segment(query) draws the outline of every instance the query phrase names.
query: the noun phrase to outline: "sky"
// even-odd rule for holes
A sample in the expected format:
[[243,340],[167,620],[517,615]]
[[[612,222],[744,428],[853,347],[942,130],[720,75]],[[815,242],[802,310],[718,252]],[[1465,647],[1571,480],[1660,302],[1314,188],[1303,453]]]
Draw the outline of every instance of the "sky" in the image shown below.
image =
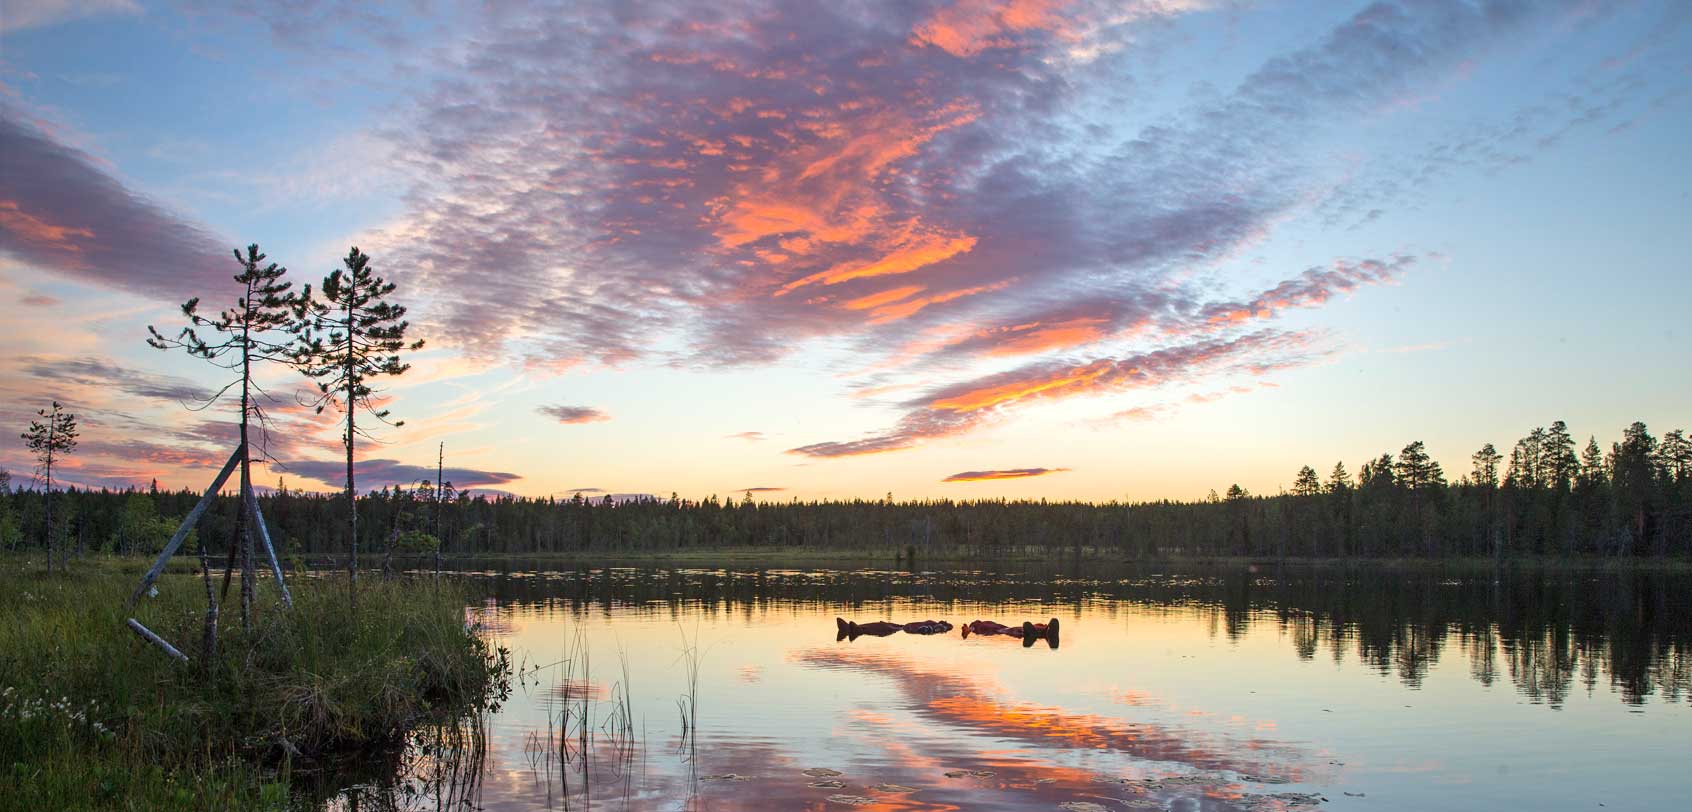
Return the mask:
[[[7,0],[0,16],[0,418],[0,466],[25,483],[35,468],[16,433],[53,398],[80,416],[83,442],[55,477],[83,486],[203,487],[234,447],[234,407],[200,401],[228,382],[225,371],[144,344],[148,324],[174,334],[186,298],[225,308],[236,298],[234,249],[256,242],[298,285],[318,285],[354,245],[369,255],[425,344],[407,373],[379,384],[397,420],[358,445],[360,483],[376,488],[432,475],[443,442],[448,478],[460,487],[538,496],[755,494],[759,499],[924,498],[1195,499],[1236,482],[1258,494],[1289,488],[1300,465],[1350,467],[1420,439],[1455,480],[1473,451],[1559,419],[1605,446],[1637,419],[1659,432],[1692,422],[1686,302],[1692,299],[1692,4],[1680,2],[1325,2],[961,0],[811,4],[748,2],[444,2]],[[265,368],[271,466],[257,481],[325,491],[340,486],[339,415],[300,406],[309,381],[290,369]]]

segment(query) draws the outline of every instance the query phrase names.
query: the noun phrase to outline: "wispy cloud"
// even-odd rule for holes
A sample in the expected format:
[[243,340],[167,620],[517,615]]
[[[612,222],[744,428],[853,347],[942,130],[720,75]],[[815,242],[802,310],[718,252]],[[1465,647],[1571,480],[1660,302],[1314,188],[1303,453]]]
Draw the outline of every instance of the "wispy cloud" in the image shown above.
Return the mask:
[[58,358],[31,356],[17,360],[22,370],[38,379],[68,383],[80,386],[114,389],[133,396],[185,403],[200,403],[211,397],[211,391],[198,384],[171,376],[140,372],[120,366],[108,360],[94,357]]
[[581,424],[606,421],[611,419],[610,415],[597,408],[582,406],[560,405],[546,405],[537,408],[537,412],[565,424]]
[[762,441],[766,439],[764,433],[760,431],[745,431],[728,435],[727,434],[726,439],[738,439],[753,442]]
[[788,453],[812,457],[844,457],[907,449],[927,441],[971,431],[996,416],[1032,403],[1192,382],[1197,376],[1216,374],[1261,374],[1269,370],[1302,365],[1326,355],[1311,333],[1261,330],[1237,337],[1200,340],[1134,355],[1083,362],[1042,362],[1006,372],[935,389],[905,404],[907,411],[890,432],[854,440],[821,442],[790,449]]
[[[433,482],[437,474],[437,466],[409,464],[390,459],[366,459],[355,462],[355,480],[361,490],[389,487],[394,485],[409,486],[423,480]],[[346,470],[344,460],[296,460],[283,463],[282,472],[322,483],[332,488],[344,487]],[[502,485],[521,479],[518,474],[458,467],[447,467],[441,473],[460,490],[485,486]]]
[[1057,473],[1070,471],[1068,468],[1051,468],[1038,467],[1028,468],[970,471],[961,472],[948,476],[941,481],[945,483],[987,481],[1036,477]]
[[109,15],[140,15],[144,10],[133,0],[8,0],[5,6],[4,13],[0,13],[0,33],[7,33],[65,23],[81,19]]

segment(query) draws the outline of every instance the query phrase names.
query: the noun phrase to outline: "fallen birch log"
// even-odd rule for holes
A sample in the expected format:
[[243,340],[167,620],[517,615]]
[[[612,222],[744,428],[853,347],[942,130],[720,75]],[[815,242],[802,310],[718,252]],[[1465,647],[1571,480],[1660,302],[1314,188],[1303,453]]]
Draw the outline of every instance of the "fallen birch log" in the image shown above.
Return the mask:
[[147,641],[158,647],[170,656],[185,664],[189,662],[189,658],[169,643],[148,629],[135,618],[130,618],[126,620],[126,625]]

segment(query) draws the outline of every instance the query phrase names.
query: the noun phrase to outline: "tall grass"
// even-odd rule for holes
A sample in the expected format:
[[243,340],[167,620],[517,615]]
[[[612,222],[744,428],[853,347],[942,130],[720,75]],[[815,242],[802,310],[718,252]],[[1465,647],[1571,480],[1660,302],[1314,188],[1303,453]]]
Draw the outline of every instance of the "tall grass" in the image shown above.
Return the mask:
[[326,770],[341,753],[396,746],[418,724],[487,698],[508,669],[503,651],[493,651],[464,625],[465,597],[456,590],[416,587],[403,582],[367,582],[360,590],[357,613],[351,612],[344,581],[294,578],[295,609],[285,612],[271,588],[264,589],[251,630],[224,628],[210,669],[196,659],[205,596],[190,574],[167,574],[159,581],[157,597],[143,598],[132,614],[197,660],[185,666],[167,657],[125,629],[123,602],[137,580],[141,564],[83,562],[68,575],[45,576],[16,558],[0,563],[0,734],[0,761],[17,793],[0,793],[0,809],[136,809],[271,808],[289,803],[292,773]]

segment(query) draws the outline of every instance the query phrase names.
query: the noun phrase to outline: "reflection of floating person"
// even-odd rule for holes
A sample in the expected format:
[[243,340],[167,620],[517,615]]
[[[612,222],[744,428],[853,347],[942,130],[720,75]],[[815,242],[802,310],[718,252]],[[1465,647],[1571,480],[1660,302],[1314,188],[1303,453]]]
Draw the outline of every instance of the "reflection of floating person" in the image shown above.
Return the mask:
[[1023,622],[1020,626],[1009,626],[992,621],[978,620],[962,626],[962,636],[967,639],[971,634],[990,636],[1001,635],[1021,639],[1025,647],[1031,646],[1036,639],[1045,639],[1050,647],[1055,648],[1059,645],[1059,620],[1054,617],[1046,623]]
[[837,617],[837,639],[855,638],[861,635],[886,636],[902,631],[907,633],[927,635],[947,632],[953,627],[950,623],[943,621],[927,620],[901,624],[884,621],[860,624]]

